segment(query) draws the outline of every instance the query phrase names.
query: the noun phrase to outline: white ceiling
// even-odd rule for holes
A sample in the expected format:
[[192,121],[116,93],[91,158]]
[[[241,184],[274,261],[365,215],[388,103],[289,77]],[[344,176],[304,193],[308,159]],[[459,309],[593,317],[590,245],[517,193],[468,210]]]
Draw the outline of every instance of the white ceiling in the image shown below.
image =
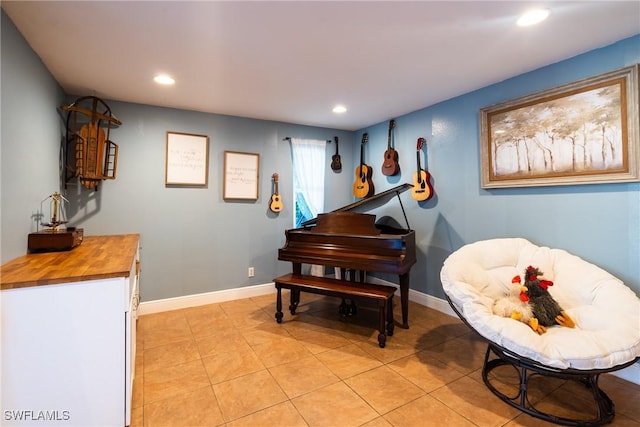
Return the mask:
[[[282,2],[260,1],[176,1],[44,2],[2,1],[2,7],[66,92],[78,96],[92,95],[113,100],[349,130],[359,129],[433,104],[640,33],[640,1],[418,1]],[[551,9],[551,17],[539,26],[524,28],[514,26],[518,15],[532,6],[543,4]],[[151,82],[154,73],[167,72],[177,79],[174,87],[161,87]],[[350,111],[340,116],[330,112],[335,103],[345,104]]]

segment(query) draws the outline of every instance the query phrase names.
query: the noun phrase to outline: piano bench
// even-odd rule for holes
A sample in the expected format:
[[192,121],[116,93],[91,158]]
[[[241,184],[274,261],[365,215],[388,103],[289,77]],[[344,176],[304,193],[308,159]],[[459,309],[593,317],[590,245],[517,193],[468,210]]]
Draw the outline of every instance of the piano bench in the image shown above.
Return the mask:
[[392,336],[394,329],[393,306],[393,298],[396,288],[391,286],[377,285],[373,284],[306,275],[287,274],[274,279],[277,294],[275,319],[278,323],[282,322],[283,315],[282,310],[282,299],[281,292],[282,288],[291,290],[291,303],[289,307],[290,313],[294,315],[300,299],[300,292],[305,292],[335,297],[357,300],[373,301],[377,302],[379,309],[379,329],[378,342],[380,347],[384,349],[386,342],[386,336]]

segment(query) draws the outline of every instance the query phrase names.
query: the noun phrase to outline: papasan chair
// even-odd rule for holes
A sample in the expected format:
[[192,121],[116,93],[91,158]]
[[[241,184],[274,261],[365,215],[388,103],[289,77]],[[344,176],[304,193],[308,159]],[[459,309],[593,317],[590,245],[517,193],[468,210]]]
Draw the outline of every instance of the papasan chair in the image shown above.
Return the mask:
[[[482,374],[485,385],[502,400],[528,414],[553,423],[576,426],[602,425],[611,422],[615,414],[615,406],[606,393],[598,387],[599,375],[628,367],[637,361],[640,355],[640,298],[618,279],[602,269],[564,250],[538,246],[522,238],[499,238],[467,244],[454,252],[446,259],[441,270],[441,279],[446,298],[453,309],[464,322],[488,342]],[[552,284],[547,290],[572,320],[576,327],[549,326],[544,333],[537,332],[527,324],[493,312],[494,302],[509,293],[516,276],[521,275],[530,266],[536,266]],[[536,376],[548,376],[577,381],[583,384],[590,390],[595,406],[595,417],[587,420],[560,417],[536,409],[527,395],[529,380]],[[519,390],[515,393],[500,390],[489,374],[494,369],[505,365],[514,367],[518,374]]]

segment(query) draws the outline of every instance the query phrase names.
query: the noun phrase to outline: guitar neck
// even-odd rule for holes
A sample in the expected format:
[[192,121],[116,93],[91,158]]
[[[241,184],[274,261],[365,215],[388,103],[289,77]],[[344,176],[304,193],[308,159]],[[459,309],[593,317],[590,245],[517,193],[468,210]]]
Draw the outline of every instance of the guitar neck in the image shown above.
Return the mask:
[[362,137],[360,155],[360,170],[362,174],[362,168],[363,170],[365,165],[364,160],[364,146],[365,144],[368,140],[368,135],[366,132]]
[[391,120],[389,123],[388,138],[388,148],[386,149],[390,150],[391,148],[392,130],[394,129],[395,125],[395,120]]

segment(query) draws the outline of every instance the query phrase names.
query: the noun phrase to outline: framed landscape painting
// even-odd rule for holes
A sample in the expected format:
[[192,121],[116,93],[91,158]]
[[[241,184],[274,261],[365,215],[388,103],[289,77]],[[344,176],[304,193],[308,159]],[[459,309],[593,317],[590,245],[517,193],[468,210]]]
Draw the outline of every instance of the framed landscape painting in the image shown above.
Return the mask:
[[484,108],[480,110],[481,160],[482,188],[490,188],[625,182],[639,181],[639,126],[640,118],[639,107],[638,64],[625,68]]

